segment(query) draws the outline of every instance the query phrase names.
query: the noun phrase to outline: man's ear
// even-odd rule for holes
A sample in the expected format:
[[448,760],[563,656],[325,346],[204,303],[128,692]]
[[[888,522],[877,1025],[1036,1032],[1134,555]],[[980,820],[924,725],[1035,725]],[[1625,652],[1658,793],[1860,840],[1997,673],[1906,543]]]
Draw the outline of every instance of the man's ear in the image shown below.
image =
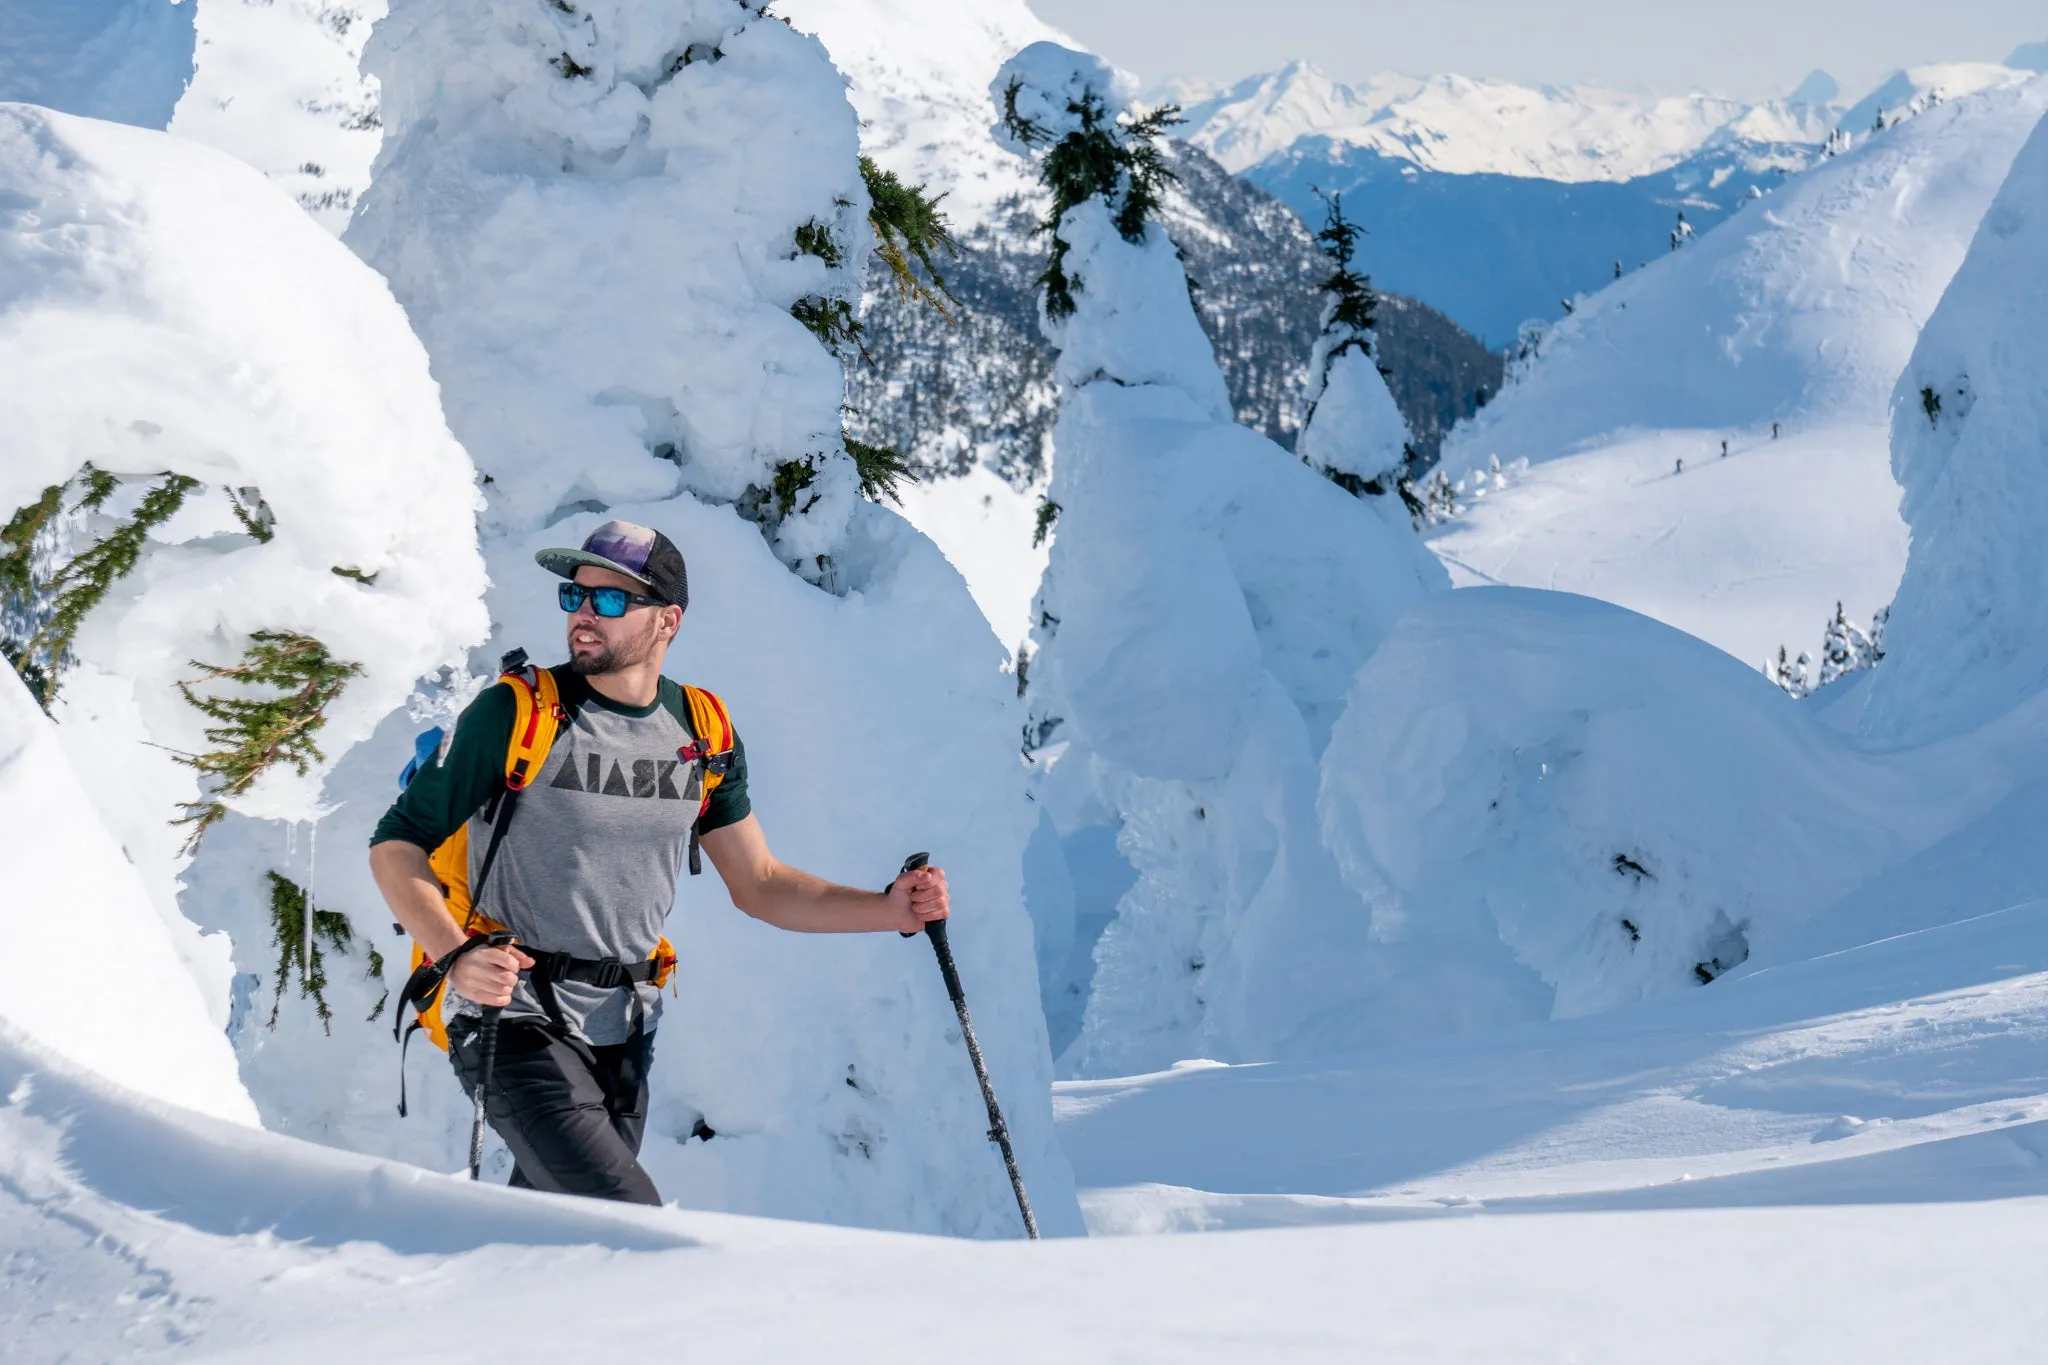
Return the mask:
[[[667,639],[674,639],[679,633],[680,627],[684,614],[682,608],[671,606],[664,608],[663,614],[667,628]],[[677,614],[672,618],[667,618],[666,614],[668,610],[674,610]]]

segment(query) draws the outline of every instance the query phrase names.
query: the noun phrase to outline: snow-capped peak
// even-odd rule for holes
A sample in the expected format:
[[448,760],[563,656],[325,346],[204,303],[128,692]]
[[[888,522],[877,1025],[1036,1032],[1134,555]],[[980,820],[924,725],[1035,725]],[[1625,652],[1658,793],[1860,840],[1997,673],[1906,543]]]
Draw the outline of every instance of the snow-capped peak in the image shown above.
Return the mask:
[[[1295,62],[1277,71],[1245,80],[1226,93],[1190,108],[1187,136],[1232,170],[1245,170],[1306,136],[1323,136],[1443,173],[1501,174],[1575,182],[1630,179],[1672,166],[1757,107],[1709,94],[1653,96],[1589,87],[1536,87],[1449,74],[1420,78],[1386,74],[1352,86],[1334,81],[1306,62]],[[1773,133],[1808,122],[1785,105],[1772,121]],[[1820,88],[1812,79],[1800,90],[1809,94]]]
[[1924,110],[1932,104],[1989,89],[2020,83],[2032,78],[2032,72],[2011,65],[1983,62],[1960,62],[1923,65],[1895,71],[1861,101],[1840,114],[1836,126],[1856,137],[1874,128],[1881,116],[1888,125]]

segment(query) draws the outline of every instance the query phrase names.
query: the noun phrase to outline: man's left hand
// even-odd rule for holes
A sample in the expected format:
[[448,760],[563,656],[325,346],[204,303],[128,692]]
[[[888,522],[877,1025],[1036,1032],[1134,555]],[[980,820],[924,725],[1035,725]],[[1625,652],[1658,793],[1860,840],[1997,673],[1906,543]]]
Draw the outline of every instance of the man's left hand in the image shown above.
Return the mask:
[[900,874],[886,894],[900,921],[898,927],[901,932],[921,932],[927,922],[947,919],[951,913],[946,878],[944,870],[933,865]]

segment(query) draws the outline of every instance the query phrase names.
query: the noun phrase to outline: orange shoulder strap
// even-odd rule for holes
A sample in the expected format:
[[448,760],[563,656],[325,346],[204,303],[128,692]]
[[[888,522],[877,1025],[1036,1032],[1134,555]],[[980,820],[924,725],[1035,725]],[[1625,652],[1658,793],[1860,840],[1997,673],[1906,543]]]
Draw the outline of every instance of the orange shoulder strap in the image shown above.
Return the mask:
[[[726,706],[717,695],[710,691],[685,684],[683,689],[690,709],[692,728],[697,739],[704,744],[710,756],[729,754],[734,746],[734,732]],[[703,794],[707,805],[712,793],[726,775],[726,764],[705,763]]]
[[515,699],[515,721],[505,760],[506,784],[512,790],[522,789],[538,775],[547,758],[565,715],[559,699],[559,689],[551,671],[529,665],[500,675],[499,682],[512,688]]

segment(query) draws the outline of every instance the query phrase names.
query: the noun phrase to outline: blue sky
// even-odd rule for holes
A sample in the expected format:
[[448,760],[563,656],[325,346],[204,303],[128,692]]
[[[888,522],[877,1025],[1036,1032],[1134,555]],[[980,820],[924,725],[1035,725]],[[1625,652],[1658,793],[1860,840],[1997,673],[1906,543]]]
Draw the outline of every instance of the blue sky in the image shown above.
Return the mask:
[[1493,76],[1535,83],[1590,83],[1662,91],[1706,89],[1754,99],[1789,92],[1810,69],[1826,68],[1854,100],[1894,68],[1932,61],[2001,60],[2019,43],[2048,39],[2048,4],[2035,0],[1572,0],[1197,0],[1029,0],[1039,15],[1150,83],[1175,75],[1230,79],[1305,56],[1337,79],[1355,79],[1383,71]]

